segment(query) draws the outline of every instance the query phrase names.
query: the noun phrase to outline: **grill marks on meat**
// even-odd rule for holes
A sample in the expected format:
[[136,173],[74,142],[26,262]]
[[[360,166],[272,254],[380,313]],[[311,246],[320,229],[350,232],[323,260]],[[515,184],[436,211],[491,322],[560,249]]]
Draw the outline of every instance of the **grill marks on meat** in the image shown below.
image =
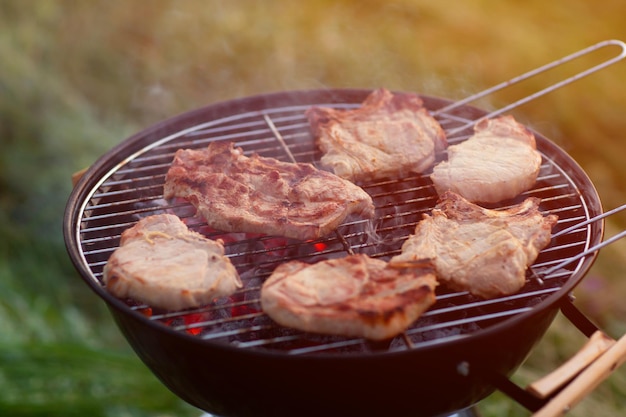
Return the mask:
[[181,197],[190,201],[211,227],[228,232],[248,232],[278,235],[303,240],[315,239],[333,232],[351,213],[368,219],[374,217],[374,207],[371,197],[361,188],[328,172],[319,170],[310,164],[281,162],[273,158],[262,157],[256,154],[246,157],[240,148],[234,148],[233,143],[211,142],[207,148],[200,150],[178,150],[166,177],[164,188],[164,198]]
[[434,262],[438,280],[454,290],[466,291],[483,298],[491,298],[515,293],[525,285],[526,270],[536,259],[540,250],[547,246],[551,239],[551,229],[556,224],[557,215],[544,216],[538,209],[540,200],[536,198],[529,198],[517,205],[505,210],[489,210],[471,203],[455,193],[446,192],[430,215],[425,214],[422,221],[417,225],[415,231],[402,246],[402,252],[390,260],[391,265],[406,266],[426,258]]
[[434,164],[436,154],[444,150],[447,145],[445,134],[438,122],[430,115],[417,95],[406,93],[393,93],[381,88],[372,92],[358,109],[346,110],[318,107],[313,107],[307,110],[306,114],[318,145],[324,153],[321,159],[321,164],[343,178],[353,181],[376,180],[386,178],[399,178],[410,172],[418,173],[427,170]]
[[218,297],[229,295],[242,286],[238,273],[228,258],[224,256],[224,248],[221,241],[213,241],[189,229],[178,217],[168,214],[160,214],[144,218],[135,225],[122,233],[120,245],[110,257],[103,271],[103,280],[108,291],[120,298],[131,298],[149,305],[170,310],[179,310],[208,304]]
[[475,134],[465,141],[448,147],[448,160],[441,162],[434,167],[431,179],[439,196],[448,190],[455,192],[472,202],[493,203],[512,198],[529,189],[535,184],[541,164],[541,155],[536,149],[535,137],[531,132],[509,115],[493,119],[484,119],[474,126]]
[[281,325],[309,332],[359,337],[375,340],[388,339],[402,332],[435,302],[436,279],[431,267],[421,268],[392,268],[384,261],[371,258],[363,254],[358,254],[339,259],[326,260],[313,264],[296,261],[291,261],[278,266],[264,284],[261,291],[261,302],[264,312]]

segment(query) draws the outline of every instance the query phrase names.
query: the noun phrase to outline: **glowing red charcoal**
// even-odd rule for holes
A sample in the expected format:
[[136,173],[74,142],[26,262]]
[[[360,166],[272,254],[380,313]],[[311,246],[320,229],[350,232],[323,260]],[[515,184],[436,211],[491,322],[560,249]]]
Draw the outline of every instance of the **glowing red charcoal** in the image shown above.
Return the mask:
[[324,243],[322,242],[318,242],[313,244],[314,247],[317,252],[321,252],[325,250],[327,247],[328,246]]
[[260,310],[256,308],[249,305],[236,305],[238,306],[233,306],[231,309],[231,313],[232,317],[238,317],[250,314],[260,313]]
[[[188,314],[183,317],[184,322],[186,326],[191,326],[197,323],[199,323],[205,320],[204,314],[198,313],[194,313],[192,314]],[[196,335],[201,332],[201,327],[191,327],[186,329],[189,334]]]
[[233,318],[242,316],[250,314],[254,314],[260,312],[260,309],[253,306],[244,299],[242,295],[234,295],[229,298],[229,303],[231,307],[230,311]]
[[149,318],[152,316],[153,312],[151,307],[147,307],[137,310],[145,316]]

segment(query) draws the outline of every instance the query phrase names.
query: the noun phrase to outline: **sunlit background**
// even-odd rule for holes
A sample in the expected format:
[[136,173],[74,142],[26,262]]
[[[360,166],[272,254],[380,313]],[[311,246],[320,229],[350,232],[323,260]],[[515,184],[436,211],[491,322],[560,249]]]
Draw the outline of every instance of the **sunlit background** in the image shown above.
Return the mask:
[[[70,174],[91,164],[102,154],[132,134],[166,118],[208,104],[251,95],[288,90],[349,87],[402,90],[459,99],[607,38],[626,40],[626,4],[622,0],[520,1],[278,1],[143,1],[139,0],[43,1],[2,0],[0,8],[0,416],[200,416],[200,411],[188,406],[164,388],[131,351],[100,300],[88,290],[71,265],[65,251],[61,229],[64,207],[71,189]],[[557,142],[578,161],[594,182],[607,210],[626,202],[626,60],[514,110],[515,117]],[[620,241],[603,250],[595,266],[576,291],[577,305],[615,338],[626,332],[626,242]],[[570,324],[559,317],[524,366],[513,377],[522,385],[546,373],[574,352],[585,339]],[[572,416],[618,416],[626,407],[626,370],[620,369],[571,412]],[[495,109],[619,52],[610,49],[483,100],[479,105]],[[498,392],[479,405],[483,416],[525,416],[530,413]],[[626,214],[607,221],[607,237],[626,227]]]

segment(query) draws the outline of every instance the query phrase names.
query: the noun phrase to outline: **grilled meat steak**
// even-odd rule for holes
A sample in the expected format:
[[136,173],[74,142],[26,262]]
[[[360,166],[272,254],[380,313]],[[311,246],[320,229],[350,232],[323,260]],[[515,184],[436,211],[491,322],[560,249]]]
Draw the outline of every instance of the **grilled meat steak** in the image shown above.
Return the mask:
[[430,264],[425,267],[391,268],[384,261],[371,258],[363,254],[357,254],[338,259],[327,260],[312,264],[296,261],[291,261],[278,266],[262,287],[261,302],[264,312],[280,325],[316,333],[362,337],[373,340],[388,339],[402,332],[435,302],[436,279]]
[[224,248],[221,242],[208,239],[202,235],[190,230],[178,217],[168,214],[160,214],[144,218],[135,225],[122,233],[120,247],[113,252],[104,268],[103,280],[108,291],[120,298],[131,298],[149,305],[170,310],[177,310],[194,307],[209,303],[215,298],[229,295],[242,286],[238,273],[228,258],[224,256]]
[[361,188],[328,172],[316,169],[312,164],[282,162],[273,158],[263,157],[256,154],[246,158],[241,148],[234,148],[232,143],[212,142],[207,148],[200,150],[178,150],[167,173],[164,188],[164,198],[179,197],[189,200],[211,227],[228,232],[250,232],[277,235],[304,240],[319,238],[333,231],[352,213],[368,219],[374,217],[374,207],[371,197]]
[[551,239],[551,229],[556,224],[557,215],[544,216],[538,209],[540,200],[536,198],[529,198],[517,205],[505,210],[494,210],[486,209],[469,202],[462,197],[452,192],[445,192],[430,215],[425,214],[422,221],[417,225],[415,231],[402,246],[402,252],[390,260],[391,265],[406,266],[423,259],[431,259],[434,263],[438,280],[454,290],[466,291],[483,298],[490,298],[515,293],[524,286],[526,269],[535,261],[541,249],[548,245]]
[[441,162],[434,167],[431,178],[439,195],[448,190],[454,191],[472,202],[494,203],[514,197],[532,187],[536,181],[542,158],[536,147],[534,135],[511,116],[503,116],[498,118],[480,120],[474,127],[475,134],[465,141],[448,147],[448,160]]
[[324,153],[321,159],[321,164],[343,178],[353,181],[377,180],[384,178],[399,178],[410,172],[418,173],[427,170],[434,164],[436,153],[443,151],[447,145],[445,134],[438,122],[430,115],[418,95],[405,93],[394,94],[383,88],[374,91],[366,98],[361,107],[353,110],[344,110],[320,107],[312,107],[305,112],[318,145]]

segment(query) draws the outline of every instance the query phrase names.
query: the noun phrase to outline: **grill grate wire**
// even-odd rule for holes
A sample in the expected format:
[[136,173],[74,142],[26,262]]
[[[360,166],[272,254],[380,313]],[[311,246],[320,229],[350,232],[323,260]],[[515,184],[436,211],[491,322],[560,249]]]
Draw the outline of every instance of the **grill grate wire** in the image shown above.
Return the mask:
[[[372,197],[377,209],[374,232],[366,220],[345,221],[335,233],[314,242],[301,242],[278,237],[225,233],[208,229],[204,221],[195,216],[195,209],[183,200],[165,201],[162,196],[163,179],[177,148],[202,148],[212,141],[233,141],[249,155],[254,152],[281,160],[318,163],[320,155],[314,145],[304,113],[308,105],[283,107],[231,116],[194,129],[189,129],[129,160],[102,182],[84,208],[80,231],[81,250],[95,280],[101,282],[102,270],[109,256],[118,246],[121,233],[144,216],[165,212],[173,213],[184,219],[190,228],[210,237],[224,239],[226,252],[242,277],[244,287],[232,296],[217,300],[212,305],[180,312],[163,312],[128,300],[129,308],[136,310],[176,331],[188,333],[205,340],[228,344],[244,349],[272,349],[294,354],[411,349],[458,338],[530,310],[535,305],[560,289],[562,285],[582,264],[583,260],[538,280],[529,272],[529,281],[520,293],[492,300],[479,300],[464,292],[450,292],[442,288],[438,291],[438,302],[404,333],[383,346],[360,339],[314,335],[278,326],[262,313],[258,298],[262,282],[279,263],[296,259],[311,262],[352,253],[364,253],[386,260],[399,252],[402,242],[414,229],[421,216],[436,204],[437,196],[427,174],[416,175],[398,180],[361,184]],[[542,210],[559,215],[558,229],[587,220],[590,215],[584,199],[574,183],[558,165],[544,154],[536,186],[518,198],[533,196],[542,198]],[[535,272],[561,262],[567,252],[587,250],[590,245],[588,226],[567,233],[543,251],[533,266]],[[447,131],[472,121],[454,114],[440,113],[437,117]],[[320,103],[321,106],[337,107],[336,103]],[[346,105],[342,108],[353,108],[359,104]]]
[[[284,106],[268,104],[267,108],[222,115],[159,138],[127,157],[102,176],[82,203],[76,229],[79,255],[90,272],[89,278],[101,286],[102,269],[111,253],[118,247],[121,233],[144,216],[166,212],[174,213],[186,221],[189,227],[210,237],[224,239],[226,252],[242,277],[245,286],[232,296],[216,300],[210,306],[179,312],[164,312],[127,300],[128,307],[176,331],[188,333],[205,340],[246,349],[265,349],[297,354],[407,350],[461,338],[528,311],[559,290],[582,269],[586,258],[594,251],[592,212],[600,209],[591,207],[585,198],[596,191],[577,188],[580,180],[570,176],[549,152],[542,152],[543,161],[535,187],[519,196],[516,202],[531,195],[540,198],[542,211],[560,216],[554,231],[557,235],[529,270],[525,287],[517,294],[492,300],[479,300],[464,292],[451,292],[440,286],[437,291],[437,302],[403,334],[386,343],[374,343],[359,339],[314,335],[278,326],[262,313],[259,303],[259,293],[263,281],[279,263],[295,259],[311,262],[352,253],[365,253],[373,257],[388,259],[399,252],[401,244],[414,229],[421,216],[435,205],[437,196],[427,174],[361,185],[374,199],[377,215],[373,225],[366,221],[347,221],[333,234],[313,242],[301,242],[275,237],[221,232],[208,229],[205,222],[195,216],[195,208],[183,201],[164,201],[162,194],[164,178],[176,150],[180,148],[203,148],[213,141],[232,141],[248,155],[254,153],[286,161],[308,162],[317,165],[321,156],[315,147],[304,112],[312,103]],[[615,39],[601,42],[456,102],[434,103],[429,109],[446,131],[450,145],[468,138],[478,117],[495,117],[608,66],[626,57],[626,44]],[[620,54],[499,109],[478,116],[467,108],[467,104],[598,50],[616,46],[621,50]],[[313,103],[316,105],[345,109],[356,108],[360,103],[338,101]]]

